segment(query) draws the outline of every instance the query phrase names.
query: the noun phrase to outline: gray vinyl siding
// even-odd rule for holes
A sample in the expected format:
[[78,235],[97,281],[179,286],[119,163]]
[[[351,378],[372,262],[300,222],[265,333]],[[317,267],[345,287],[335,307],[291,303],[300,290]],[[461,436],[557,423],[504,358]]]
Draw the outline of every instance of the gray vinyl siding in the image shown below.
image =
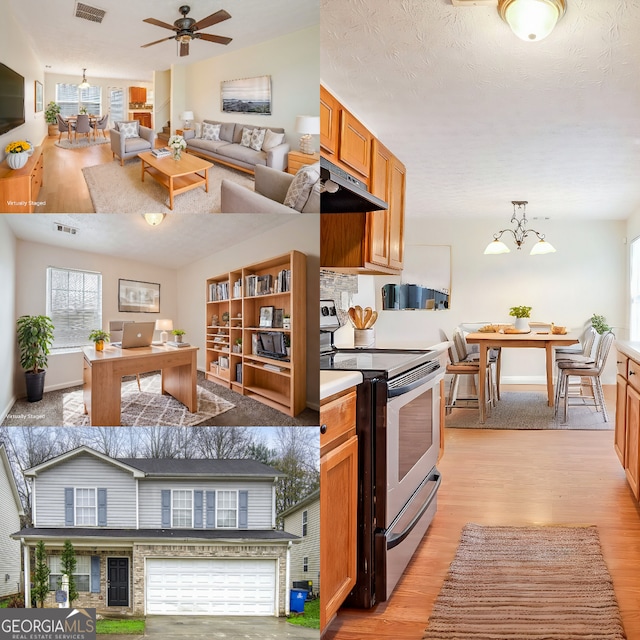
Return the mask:
[[225,481],[171,480],[141,479],[139,483],[139,496],[140,528],[162,528],[162,490],[190,490],[203,491],[203,497],[206,502],[206,491],[225,490],[248,490],[248,529],[272,529],[272,491],[273,483],[269,481]]
[[[0,459],[0,511],[1,515],[0,520],[0,597],[14,594],[20,592],[21,566],[21,546],[19,540],[13,540],[8,536],[20,530],[20,519],[17,506],[11,489],[11,485],[4,465]],[[6,574],[10,577],[5,580]]]
[[[291,581],[311,580],[313,584],[313,591],[317,592],[319,585],[320,557],[320,503],[318,499],[285,517],[284,522],[284,531],[301,537],[302,541],[291,546]],[[307,528],[307,536],[302,538],[302,513],[305,509],[308,513]],[[303,556],[308,556],[308,572],[303,572]]]
[[116,528],[136,528],[136,481],[129,472],[88,454],[83,453],[39,473],[35,480],[36,484],[36,527],[65,527],[65,488],[107,488],[107,527]]

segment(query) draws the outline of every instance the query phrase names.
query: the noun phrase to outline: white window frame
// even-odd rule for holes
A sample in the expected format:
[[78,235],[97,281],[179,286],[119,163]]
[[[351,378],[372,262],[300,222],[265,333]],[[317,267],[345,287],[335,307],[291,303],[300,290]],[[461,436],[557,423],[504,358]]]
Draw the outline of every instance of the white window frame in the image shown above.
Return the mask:
[[[98,503],[97,488],[93,487],[74,487],[74,522],[75,526],[84,526],[93,527],[97,526],[97,519]],[[93,492],[93,500],[94,504],[93,507],[84,505],[79,508],[78,491],[86,491]],[[85,523],[87,522],[80,523],[78,520],[78,509],[81,508],[87,510],[93,508],[93,523]]]
[[308,572],[309,561],[309,557],[307,556],[303,556],[302,560],[302,564],[303,572]]
[[[103,107],[102,86],[93,85],[86,89],[80,89],[76,83],[56,83],[55,88],[55,102],[61,106],[61,117],[67,117],[73,115],[77,115],[82,107],[86,107],[89,114],[97,115],[101,115]],[[65,85],[74,88],[77,94],[76,101],[62,99],[60,95],[60,85]],[[95,92],[98,89],[98,101],[92,100],[86,95]]]
[[[171,528],[194,528],[194,491],[187,489],[173,489],[171,492]],[[175,493],[190,494],[190,526],[185,525],[175,524],[174,516],[177,511],[186,512],[188,508],[184,507],[176,507],[175,502]]]
[[629,252],[629,285],[630,305],[629,340],[636,341],[640,340],[640,235],[631,241]]
[[[73,575],[76,579],[76,587],[79,592],[86,593],[91,593],[91,555],[77,555],[76,558],[77,563],[76,570]],[[57,590],[57,584],[62,579],[61,564],[61,555],[49,555],[47,558],[47,565],[51,572],[49,578],[49,590],[53,591]],[[88,577],[88,589],[81,589],[77,579],[80,577]],[[52,583],[54,586],[52,589]]]
[[306,537],[308,533],[308,510],[303,510],[302,513],[302,537]]
[[[216,490],[216,502],[215,506],[216,510],[215,517],[215,528],[222,529],[238,529],[239,513],[239,490]],[[221,494],[226,494],[235,495],[235,523],[230,526],[221,525],[219,519],[221,511],[230,512],[234,510],[230,508],[221,506]]]

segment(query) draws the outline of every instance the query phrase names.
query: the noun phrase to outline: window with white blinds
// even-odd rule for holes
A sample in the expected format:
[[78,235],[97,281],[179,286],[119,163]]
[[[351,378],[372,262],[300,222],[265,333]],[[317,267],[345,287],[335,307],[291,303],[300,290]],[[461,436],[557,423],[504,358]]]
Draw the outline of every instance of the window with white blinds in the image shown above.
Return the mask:
[[66,117],[79,114],[81,108],[86,108],[87,114],[100,115],[102,110],[101,105],[101,86],[94,86],[84,89],[79,89],[77,84],[56,83],[56,101],[59,105],[61,109],[61,116]]
[[54,327],[54,336],[53,349],[58,349],[85,346],[90,344],[88,337],[91,331],[95,329],[102,329],[102,305],[101,282],[101,273],[50,267],[47,270],[47,314],[52,320]]
[[123,121],[125,118],[124,90],[122,88],[109,88],[109,111],[111,122]]

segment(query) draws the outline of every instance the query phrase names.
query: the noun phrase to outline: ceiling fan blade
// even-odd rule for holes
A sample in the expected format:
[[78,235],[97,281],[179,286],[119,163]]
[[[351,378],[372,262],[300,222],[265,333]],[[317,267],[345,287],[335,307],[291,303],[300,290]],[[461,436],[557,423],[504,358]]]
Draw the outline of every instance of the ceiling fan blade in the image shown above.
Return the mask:
[[189,42],[181,42],[180,45],[180,57],[183,57],[189,55]]
[[175,39],[175,36],[172,36],[165,38],[152,42],[148,43],[144,45],[141,45],[141,48],[149,47],[150,46],[169,40]]
[[215,13],[195,23],[192,27],[194,31],[202,29],[211,26],[228,19],[232,16],[224,10],[220,10]]
[[232,40],[232,38],[214,35],[208,34],[195,34],[194,37],[202,39],[207,41],[225,45],[229,44]]
[[142,21],[157,26],[175,31],[177,31],[177,28],[173,25],[163,22],[154,18],[147,18]]

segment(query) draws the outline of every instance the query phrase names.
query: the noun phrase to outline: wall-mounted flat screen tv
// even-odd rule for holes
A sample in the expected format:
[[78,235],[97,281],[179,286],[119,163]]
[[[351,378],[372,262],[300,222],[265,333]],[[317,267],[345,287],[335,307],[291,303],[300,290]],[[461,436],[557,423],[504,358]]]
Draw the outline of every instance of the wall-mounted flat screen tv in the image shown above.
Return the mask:
[[5,133],[25,123],[24,99],[25,97],[25,82],[24,77],[0,62],[0,135]]

